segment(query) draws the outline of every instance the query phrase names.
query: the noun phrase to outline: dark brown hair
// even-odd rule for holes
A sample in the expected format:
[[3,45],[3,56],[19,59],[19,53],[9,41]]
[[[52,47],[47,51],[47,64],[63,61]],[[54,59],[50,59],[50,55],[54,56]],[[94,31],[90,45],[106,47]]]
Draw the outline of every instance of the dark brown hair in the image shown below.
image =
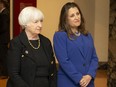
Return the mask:
[[88,31],[85,30],[85,23],[84,18],[81,11],[79,7],[76,3],[72,2],[69,2],[67,3],[62,7],[59,21],[58,30],[59,31],[64,31],[68,34],[69,38],[71,34],[75,34],[71,31],[69,24],[68,26],[67,19],[68,11],[70,8],[74,8],[75,7],[79,10],[81,17],[81,23],[79,27],[77,28],[79,32],[85,35],[88,35]]
[[0,0],[0,3],[4,3],[2,4],[7,8],[9,8],[9,4],[7,0]]

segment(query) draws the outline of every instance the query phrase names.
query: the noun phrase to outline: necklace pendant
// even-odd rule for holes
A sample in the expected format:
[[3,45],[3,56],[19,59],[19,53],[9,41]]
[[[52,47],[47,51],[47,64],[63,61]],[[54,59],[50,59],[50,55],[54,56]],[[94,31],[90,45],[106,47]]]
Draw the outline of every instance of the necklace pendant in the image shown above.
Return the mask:
[[28,40],[28,41],[30,45],[33,49],[39,49],[40,47],[40,39],[38,39],[38,46],[36,47],[34,47],[32,43]]
[[80,32],[76,32],[75,34],[76,36],[80,36]]

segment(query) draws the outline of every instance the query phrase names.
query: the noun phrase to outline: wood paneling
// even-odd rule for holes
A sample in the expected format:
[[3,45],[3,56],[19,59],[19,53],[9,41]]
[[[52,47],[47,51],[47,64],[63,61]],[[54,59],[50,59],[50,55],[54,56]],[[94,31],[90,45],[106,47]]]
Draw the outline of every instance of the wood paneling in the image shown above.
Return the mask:
[[7,79],[0,79],[0,87],[6,87],[6,85]]

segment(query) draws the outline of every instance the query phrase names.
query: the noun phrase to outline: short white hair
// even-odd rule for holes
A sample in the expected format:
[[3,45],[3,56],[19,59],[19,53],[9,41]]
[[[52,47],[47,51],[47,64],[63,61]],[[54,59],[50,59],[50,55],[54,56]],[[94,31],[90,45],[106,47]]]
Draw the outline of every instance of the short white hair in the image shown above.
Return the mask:
[[37,8],[32,6],[27,6],[29,7],[25,7],[24,10],[23,8],[18,17],[19,24],[22,28],[23,29],[24,29],[28,22],[39,20],[43,20],[44,16],[42,12],[38,9]]

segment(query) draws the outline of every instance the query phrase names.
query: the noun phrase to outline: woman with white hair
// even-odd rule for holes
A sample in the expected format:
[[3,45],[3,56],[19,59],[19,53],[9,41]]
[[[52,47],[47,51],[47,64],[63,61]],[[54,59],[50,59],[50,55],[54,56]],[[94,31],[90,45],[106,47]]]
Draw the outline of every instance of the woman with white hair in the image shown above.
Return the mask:
[[56,87],[56,71],[57,73],[55,59],[53,55],[53,52],[50,40],[41,34],[40,35],[42,28],[42,24],[44,16],[42,12],[38,9],[36,7],[28,6],[29,7],[25,7],[20,13],[18,18],[20,26],[22,27],[22,31],[18,36],[11,40],[10,45],[8,52],[7,58],[8,70],[9,78],[7,82],[7,87]]

